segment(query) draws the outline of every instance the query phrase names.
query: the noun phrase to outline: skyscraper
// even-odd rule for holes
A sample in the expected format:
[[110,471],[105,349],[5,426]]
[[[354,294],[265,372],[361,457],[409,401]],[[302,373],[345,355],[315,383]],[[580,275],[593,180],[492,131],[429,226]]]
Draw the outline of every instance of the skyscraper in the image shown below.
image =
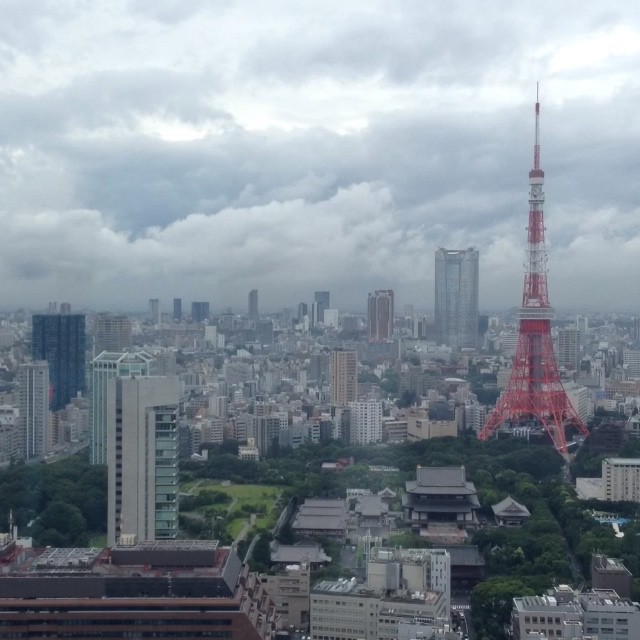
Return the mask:
[[250,319],[256,320],[259,316],[258,297],[258,289],[253,289],[249,292],[248,301],[248,314]]
[[85,355],[86,347],[85,316],[81,314],[69,314],[65,315],[51,314],[37,314],[32,317],[32,360],[46,360],[49,365],[50,382],[53,388],[51,410],[56,411],[64,408],[79,392],[84,393],[86,388],[85,377]]
[[477,348],[478,336],[478,302],[479,280],[479,252],[473,248],[462,250],[448,250],[440,247],[435,254],[435,318],[437,339],[439,343],[455,348],[470,347]]
[[49,394],[49,367],[47,361],[37,361],[31,363],[23,364],[18,367],[19,400],[18,435],[15,452],[18,457],[26,459],[37,458],[42,458],[48,450],[50,445]]
[[391,339],[394,328],[394,294],[393,290],[378,290],[373,293],[369,293],[368,302],[368,310],[369,342],[383,342]]
[[333,405],[345,406],[357,400],[357,352],[354,350],[343,350],[335,349],[331,354],[330,372],[331,384],[331,401]]
[[203,322],[209,319],[209,302],[201,301],[193,301],[191,307],[191,318],[192,322],[197,323]]
[[107,406],[108,511],[108,546],[114,546],[122,534],[135,534],[140,542],[175,538],[178,530],[178,441],[177,418],[181,382],[175,377],[141,377],[137,378],[113,378],[108,383]]
[[100,313],[94,319],[94,354],[98,355],[104,351],[117,352],[122,352],[131,348],[132,342],[132,325],[131,321],[127,316],[121,315],[113,315],[109,313]]
[[156,326],[160,326],[161,321],[160,299],[149,299],[148,304],[148,318],[151,323]]
[[575,372],[578,368],[580,363],[580,331],[574,327],[567,327],[558,330],[558,341],[557,360],[558,366]]
[[173,298],[173,316],[175,321],[179,323],[182,319],[182,298]]
[[324,323],[324,310],[330,308],[330,291],[316,291],[314,294],[314,302],[317,303],[317,313],[316,322]]
[[298,305],[298,322],[300,322],[303,320],[304,316],[308,315],[308,307],[307,303],[301,302]]
[[91,371],[90,441],[90,459],[92,464],[107,464],[107,396],[109,380],[117,377],[146,376],[151,375],[151,364],[154,358],[145,352],[126,353],[105,351],[100,353],[92,362]]

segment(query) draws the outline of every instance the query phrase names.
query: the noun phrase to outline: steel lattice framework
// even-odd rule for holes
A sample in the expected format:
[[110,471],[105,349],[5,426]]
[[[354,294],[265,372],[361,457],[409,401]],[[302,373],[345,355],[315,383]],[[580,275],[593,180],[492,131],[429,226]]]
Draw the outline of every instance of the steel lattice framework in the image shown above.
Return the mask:
[[487,440],[504,423],[519,424],[535,421],[542,425],[551,438],[556,449],[563,455],[567,454],[565,427],[571,423],[584,437],[588,435],[587,428],[573,407],[563,387],[558,370],[551,337],[551,323],[553,312],[548,299],[547,282],[547,260],[543,211],[544,197],[544,173],[540,168],[539,122],[540,104],[536,100],[535,111],[535,136],[533,169],[529,173],[529,186],[528,262],[520,313],[518,342],[510,378],[504,391],[479,434],[480,440]]

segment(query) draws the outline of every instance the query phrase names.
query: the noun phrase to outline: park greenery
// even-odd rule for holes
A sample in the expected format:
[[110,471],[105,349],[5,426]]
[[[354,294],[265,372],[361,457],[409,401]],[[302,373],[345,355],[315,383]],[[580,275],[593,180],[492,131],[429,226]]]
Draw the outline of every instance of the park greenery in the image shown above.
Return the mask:
[[[210,447],[207,461],[184,461],[181,465],[180,524],[183,537],[220,539],[226,545],[237,539],[241,557],[255,535],[251,566],[258,570],[269,570],[269,544],[274,537],[286,544],[297,541],[288,523],[274,532],[274,525],[284,505],[299,503],[308,497],[344,497],[347,488],[366,488],[376,492],[390,486],[399,495],[392,509],[400,511],[400,497],[406,481],[415,479],[416,466],[465,466],[468,480],[474,481],[481,504],[480,519],[490,524],[473,533],[470,541],[484,553],[488,579],[473,590],[472,604],[478,640],[504,639],[513,597],[540,593],[558,583],[588,586],[591,555],[595,550],[622,559],[635,576],[640,574],[640,529],[636,504],[577,500],[575,490],[566,482],[564,461],[552,447],[511,440],[480,441],[471,436],[390,445],[352,446],[336,441],[314,445],[307,444],[296,450],[279,449],[262,461],[238,461],[234,443]],[[80,455],[50,464],[15,465],[0,471],[0,519],[8,526],[10,512],[22,535],[32,535],[36,546],[81,546],[106,531],[107,481],[105,466],[92,466]],[[492,526],[492,506],[509,495],[528,508],[532,518],[519,530]],[[571,465],[572,475],[599,475],[601,458],[583,447]],[[346,569],[340,566],[340,546],[323,539],[325,550],[334,561],[319,573],[314,578],[346,577]],[[616,537],[611,525],[597,523],[591,511],[607,511],[629,519],[623,538]],[[402,527],[389,542],[404,547],[427,544]],[[342,471],[322,472],[322,463],[341,460],[346,466]],[[640,456],[640,444],[628,442],[620,453],[627,456]],[[370,470],[370,465],[385,466],[386,472]],[[640,596],[640,584],[636,583],[635,597]]]

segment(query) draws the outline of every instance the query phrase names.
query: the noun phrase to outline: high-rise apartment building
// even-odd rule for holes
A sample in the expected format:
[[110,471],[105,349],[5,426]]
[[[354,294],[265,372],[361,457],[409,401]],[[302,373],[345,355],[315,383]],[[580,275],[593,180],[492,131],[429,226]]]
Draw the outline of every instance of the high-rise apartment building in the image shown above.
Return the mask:
[[567,327],[559,330],[558,333],[557,363],[559,367],[574,371],[578,369],[580,362],[580,331],[574,327]]
[[435,254],[435,316],[437,340],[442,344],[457,348],[469,347],[476,348],[478,341],[478,307],[479,285],[479,251],[473,248],[462,250],[448,250],[440,247]]
[[209,302],[201,301],[193,301],[191,307],[191,318],[192,322],[197,323],[203,322],[209,319]]
[[85,357],[86,347],[85,316],[81,314],[37,314],[32,317],[32,360],[46,360],[49,365],[49,374],[52,393],[51,410],[56,411],[64,408],[79,392],[84,393],[86,389],[85,376]]
[[331,354],[330,370],[331,390],[331,400],[332,404],[340,406],[345,406],[357,400],[357,352],[354,350],[343,350],[335,349]]
[[109,381],[117,377],[146,376],[151,375],[152,356],[145,352],[127,353],[106,351],[99,354],[93,361],[91,367],[91,395],[90,418],[90,459],[92,464],[107,464],[107,398]]
[[640,378],[640,349],[627,349],[625,348],[623,352],[623,361],[628,378]]
[[100,313],[94,319],[94,354],[98,355],[104,351],[115,352],[122,352],[131,348],[132,344],[132,324],[130,318],[124,315],[113,315],[109,313]]
[[330,291],[316,291],[314,294],[314,302],[317,303],[317,313],[316,322],[324,323],[324,310],[330,308]]
[[248,299],[248,315],[250,319],[257,320],[259,315],[258,298],[258,289],[253,289],[249,292]]
[[382,441],[382,402],[371,400],[366,401],[348,403],[351,411],[351,428],[350,433],[351,443],[357,445],[364,445],[374,443],[378,443]]
[[369,293],[368,300],[368,315],[369,337],[369,342],[384,342],[391,339],[394,328],[394,294],[393,290],[378,290],[373,293]]
[[18,368],[19,402],[19,411],[16,447],[14,451],[17,457],[25,459],[36,459],[41,458],[48,452],[50,444],[49,389],[49,367],[47,361],[38,361],[30,363],[22,364]]
[[161,315],[160,300],[156,298],[148,300],[148,320],[155,326],[161,326]]
[[174,321],[179,322],[182,320],[182,298],[173,298],[173,315]]
[[177,423],[178,405],[181,393],[181,384],[176,377],[134,377],[128,378],[113,378],[108,382],[107,407],[108,512],[108,544],[113,547],[123,534],[134,534],[140,542],[175,538],[178,530],[178,434]]
[[298,305],[297,315],[298,321],[298,323],[302,321],[304,317],[308,315],[308,307],[307,303],[301,302]]
[[636,502],[640,502],[640,458],[613,458],[605,458],[602,462],[602,477],[605,500],[617,502],[623,501]]

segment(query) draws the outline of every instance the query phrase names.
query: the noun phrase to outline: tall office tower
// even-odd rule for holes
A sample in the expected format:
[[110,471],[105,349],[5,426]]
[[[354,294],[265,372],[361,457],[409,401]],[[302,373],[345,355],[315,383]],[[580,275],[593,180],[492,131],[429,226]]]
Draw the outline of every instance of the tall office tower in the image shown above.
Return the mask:
[[478,302],[479,280],[479,252],[473,248],[462,250],[448,250],[440,247],[435,254],[435,318],[437,339],[439,343],[456,348],[469,347],[476,348],[478,341]]
[[558,333],[558,347],[557,354],[558,366],[573,371],[577,371],[580,363],[580,331],[574,327],[560,329]]
[[354,350],[341,350],[335,349],[331,354],[330,372],[331,386],[331,401],[333,405],[341,406],[345,406],[357,400],[357,352]]
[[248,299],[248,314],[250,319],[258,320],[257,319],[259,315],[258,298],[258,289],[253,289],[249,292]]
[[383,342],[391,339],[394,328],[394,294],[393,290],[378,290],[373,293],[369,293],[368,300],[368,308],[369,342]]
[[522,304],[520,311],[518,343],[509,381],[505,389],[479,435],[480,440],[486,440],[504,424],[516,425],[535,421],[546,430],[558,452],[566,457],[568,450],[564,426],[571,423],[582,436],[589,436],[589,431],[571,403],[562,384],[556,362],[551,335],[551,320],[554,314],[549,301],[547,286],[547,262],[543,208],[544,200],[544,173],[540,167],[539,122],[539,102],[535,104],[535,135],[533,169],[529,172],[528,263],[524,281]]
[[98,355],[104,351],[115,352],[122,352],[131,349],[132,343],[132,324],[130,318],[124,315],[112,315],[109,313],[100,313],[94,319],[94,354]]
[[625,366],[627,377],[636,379],[640,377],[640,349],[629,349],[625,348],[623,352],[623,363]]
[[631,331],[631,338],[636,341],[640,341],[640,318],[634,317],[632,322]]
[[[313,302],[311,305],[311,312],[309,316],[309,326],[314,327],[320,322],[319,317],[319,312],[320,304],[317,302]],[[323,319],[324,317],[324,311],[323,313]]]
[[109,380],[118,377],[143,376],[149,376],[151,372],[152,356],[145,352],[126,353],[105,351],[100,353],[93,361],[91,367],[91,395],[90,418],[90,460],[92,464],[107,464],[107,396]]
[[173,315],[174,321],[179,322],[182,320],[182,298],[173,298]]
[[308,307],[307,303],[301,302],[298,305],[298,310],[297,312],[298,322],[301,322],[304,317],[304,316],[308,315]]
[[317,305],[317,316],[316,321],[324,324],[324,310],[330,308],[330,291],[316,291],[314,294],[314,300]]
[[197,323],[203,322],[209,319],[209,302],[199,301],[193,301],[191,307],[191,318],[192,322]]
[[53,314],[57,313],[57,302],[55,301],[50,301],[48,304],[48,313]]
[[32,317],[32,360],[46,360],[49,365],[49,376],[53,391],[51,406],[51,411],[57,411],[64,408],[79,392],[84,393],[86,389],[85,376],[85,357],[86,347],[85,316],[81,314],[60,315],[56,314],[39,314]]
[[177,419],[181,385],[177,377],[132,377],[128,378],[113,378],[108,382],[107,403],[108,515],[108,546],[113,547],[123,534],[136,534],[138,542],[175,538],[178,530],[178,436]]
[[370,400],[361,402],[350,402],[349,407],[351,411],[350,435],[351,443],[358,445],[363,445],[380,442],[382,441],[382,402]]
[[260,344],[265,345],[273,345],[274,341],[274,336],[273,321],[269,319],[265,319],[258,321],[256,327],[256,337]]
[[47,361],[37,361],[31,363],[23,364],[18,367],[18,376],[19,394],[18,441],[14,452],[18,457],[26,459],[41,458],[48,452],[50,435],[49,402],[49,367]]
[[60,313],[63,314],[70,314],[71,312],[71,307],[70,303],[64,302],[60,304]]
[[161,318],[160,299],[149,299],[148,304],[148,318],[151,323],[155,326],[161,326]]

